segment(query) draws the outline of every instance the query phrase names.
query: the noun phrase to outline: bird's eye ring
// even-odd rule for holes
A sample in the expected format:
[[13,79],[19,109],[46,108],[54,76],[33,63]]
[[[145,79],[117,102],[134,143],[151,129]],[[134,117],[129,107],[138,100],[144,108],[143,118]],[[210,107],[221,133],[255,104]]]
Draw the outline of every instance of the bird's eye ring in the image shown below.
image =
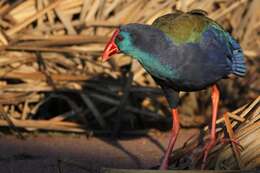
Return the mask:
[[120,35],[118,35],[117,38],[118,41],[122,41],[124,38]]

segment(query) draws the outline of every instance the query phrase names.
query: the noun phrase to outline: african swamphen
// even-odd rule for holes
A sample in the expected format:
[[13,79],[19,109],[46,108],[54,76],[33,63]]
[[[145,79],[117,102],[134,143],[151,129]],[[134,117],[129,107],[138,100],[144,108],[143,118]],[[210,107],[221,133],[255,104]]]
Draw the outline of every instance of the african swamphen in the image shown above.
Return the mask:
[[202,167],[204,167],[210,149],[215,145],[216,137],[216,122],[219,98],[219,91],[216,82],[221,79],[228,77],[231,73],[240,76],[245,76],[246,68],[242,51],[240,45],[235,41],[233,37],[214,21],[205,16],[203,11],[198,10],[194,10],[186,13],[179,11],[173,14],[168,14],[160,17],[155,20],[152,25],[136,24],[129,24],[119,27],[114,33],[111,39],[108,43],[102,55],[103,60],[108,60],[111,55],[121,52],[131,56],[139,61],[145,69],[161,87],[164,92],[167,99],[172,110],[173,126],[171,137],[163,160],[160,169],[168,169],[168,160],[179,132],[179,120],[177,108],[179,100],[179,91],[195,91],[204,89],[211,86],[212,90],[212,123],[210,137],[210,142],[205,146]]

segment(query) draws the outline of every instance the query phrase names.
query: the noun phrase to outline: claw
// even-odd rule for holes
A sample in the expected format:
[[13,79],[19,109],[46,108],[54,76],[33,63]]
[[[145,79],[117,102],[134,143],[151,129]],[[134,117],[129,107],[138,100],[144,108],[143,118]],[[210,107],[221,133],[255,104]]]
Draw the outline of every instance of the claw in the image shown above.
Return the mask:
[[240,152],[244,150],[244,147],[239,143],[237,139],[227,139],[223,138],[220,140],[221,144],[224,144],[222,145],[229,143],[229,142],[233,143],[236,147],[236,149]]

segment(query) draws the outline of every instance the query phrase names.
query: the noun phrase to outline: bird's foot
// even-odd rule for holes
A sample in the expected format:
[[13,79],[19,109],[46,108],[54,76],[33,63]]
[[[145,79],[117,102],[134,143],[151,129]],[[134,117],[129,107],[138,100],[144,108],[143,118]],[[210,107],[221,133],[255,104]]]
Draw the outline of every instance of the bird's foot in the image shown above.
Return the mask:
[[178,113],[176,108],[174,108],[172,109],[173,123],[173,128],[171,134],[170,140],[165,154],[161,165],[160,168],[160,170],[166,170],[168,169],[169,159],[169,158],[171,154],[175,143],[179,132],[179,120]]
[[216,142],[216,139],[212,138],[209,143],[208,142],[206,146],[205,144],[204,150],[203,148],[204,152],[203,159],[201,167],[202,170],[205,169],[206,164],[208,156],[209,153],[211,149],[215,146]]
[[231,143],[235,150],[240,153],[240,152],[244,150],[244,147],[239,143],[237,139],[225,138],[223,138],[220,140],[221,144],[225,144],[223,145],[230,143]]
[[167,170],[168,168],[168,160],[166,160],[164,159],[160,166],[160,170]]
[[168,170],[169,164],[169,160],[171,152],[171,150],[167,150],[164,156],[159,169],[162,170]]

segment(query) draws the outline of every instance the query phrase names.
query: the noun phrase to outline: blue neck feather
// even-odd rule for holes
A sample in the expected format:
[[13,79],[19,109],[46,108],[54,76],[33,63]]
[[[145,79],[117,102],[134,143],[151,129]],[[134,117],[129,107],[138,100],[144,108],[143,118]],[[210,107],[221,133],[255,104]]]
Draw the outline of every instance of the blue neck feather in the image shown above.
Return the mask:
[[116,41],[116,43],[121,51],[128,55],[129,55],[138,60],[146,70],[147,71],[152,75],[159,78],[168,79],[166,78],[171,79],[176,78],[176,73],[170,66],[166,64],[162,64],[159,60],[160,59],[151,54],[143,51],[133,45],[132,40],[132,39],[129,33],[125,32],[121,32],[120,34],[124,37],[124,40],[120,41]]

